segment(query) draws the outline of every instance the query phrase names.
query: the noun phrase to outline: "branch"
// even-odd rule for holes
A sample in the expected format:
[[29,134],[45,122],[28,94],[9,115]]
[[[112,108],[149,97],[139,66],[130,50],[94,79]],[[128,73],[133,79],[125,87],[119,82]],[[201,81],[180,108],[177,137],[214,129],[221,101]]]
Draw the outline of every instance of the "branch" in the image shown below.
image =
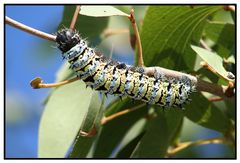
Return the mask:
[[121,111],[111,115],[107,117],[103,117],[101,121],[102,126],[103,125],[114,119],[118,117],[134,111],[141,108],[142,107],[146,105],[145,103],[143,104],[141,104],[129,109],[125,109]]
[[224,137],[219,137],[221,138],[214,138],[202,140],[200,140],[192,142],[186,142],[178,144],[176,148],[173,149],[168,151],[167,156],[169,156],[167,157],[172,156],[181,151],[192,146],[202,145],[209,144],[223,144],[223,143],[227,144],[227,143]]
[[144,65],[143,57],[142,52],[142,48],[141,41],[138,29],[135,18],[134,11],[132,8],[129,18],[132,24],[136,37],[137,44],[138,50],[138,66],[143,67]]
[[[171,78],[179,78],[183,76],[187,76],[193,83],[198,91],[203,91],[208,92],[213,94],[224,98],[227,99],[230,97],[234,97],[235,95],[234,91],[232,88],[230,89],[229,90],[227,86],[221,86],[204,81],[198,78],[191,75],[176,71],[163,68],[159,67],[144,67],[144,71],[146,75],[153,76],[156,70],[161,72],[164,76]],[[52,41],[55,41],[56,36],[45,33],[35,29],[22,24],[18,22],[7,17],[6,16],[5,21],[6,23],[17,28],[42,38],[45,39]]]
[[75,27],[76,22],[81,8],[80,5],[77,5],[75,11],[75,12],[72,19],[69,29],[72,29],[72,31]]
[[27,26],[12,19],[6,16],[5,19],[5,23],[17,28],[24,31],[34,35],[50,41],[54,41],[55,43],[56,36],[43,32]]
[[73,78],[68,80],[60,81],[62,82],[50,83],[43,83],[43,80],[39,77],[38,77],[34,79],[30,82],[31,87],[34,89],[46,88],[50,88],[62,86],[76,81],[79,80],[81,79],[78,77]]

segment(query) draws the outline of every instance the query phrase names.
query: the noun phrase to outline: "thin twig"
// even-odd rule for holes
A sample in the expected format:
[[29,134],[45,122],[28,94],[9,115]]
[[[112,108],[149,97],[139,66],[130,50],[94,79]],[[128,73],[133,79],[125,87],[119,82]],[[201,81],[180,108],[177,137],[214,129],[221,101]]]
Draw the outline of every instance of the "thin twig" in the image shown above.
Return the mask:
[[134,31],[134,32],[136,36],[137,45],[138,49],[138,66],[143,67],[144,67],[144,63],[143,59],[142,48],[141,41],[138,29],[135,18],[134,11],[132,8],[129,18],[132,24]]
[[81,7],[80,5],[77,5],[75,11],[75,12],[72,19],[69,29],[72,29],[72,31],[75,27],[76,22],[80,11]]
[[17,28],[29,33],[42,38],[45,39],[49,40],[50,41],[54,41],[55,43],[56,36],[43,32],[27,26],[10,18],[6,16],[5,17],[5,23]]
[[32,88],[36,89],[45,88],[50,88],[62,86],[76,81],[80,79],[79,77],[77,77],[67,80],[59,82],[53,83],[42,83],[42,79],[40,78],[36,78],[31,81],[30,84],[32,87]]
[[[206,61],[201,61],[200,64],[202,67],[206,69],[215,74],[217,74],[219,73],[210,66],[209,65]],[[227,81],[228,81],[228,80],[227,79]]]
[[173,149],[168,151],[167,156],[169,156],[167,157],[172,156],[181,151],[192,146],[200,145],[211,144],[220,144],[227,143],[224,137],[219,137],[221,138],[214,138],[202,140],[200,140],[192,142],[186,142],[178,144],[178,146],[177,147]]
[[197,82],[196,89],[199,91],[209,92],[210,93],[224,98],[225,99],[233,98],[235,95],[233,91],[232,93],[228,95],[227,96],[226,91],[228,87],[226,86],[221,86],[207,82],[200,79],[197,79]]
[[142,107],[146,105],[147,104],[141,104],[139,105],[138,105],[132,108],[128,109],[124,109],[124,110],[111,115],[107,117],[103,117],[101,121],[102,126],[103,125],[114,119],[118,117],[134,111],[141,108]]
[[229,71],[229,75],[232,75],[230,77],[226,77],[222,75],[216,70],[209,65],[206,61],[201,61],[200,64],[202,67],[208,70],[213,73],[218,75],[223,79],[228,82],[230,82],[234,83],[235,82],[234,78],[235,80],[235,76],[231,73]]

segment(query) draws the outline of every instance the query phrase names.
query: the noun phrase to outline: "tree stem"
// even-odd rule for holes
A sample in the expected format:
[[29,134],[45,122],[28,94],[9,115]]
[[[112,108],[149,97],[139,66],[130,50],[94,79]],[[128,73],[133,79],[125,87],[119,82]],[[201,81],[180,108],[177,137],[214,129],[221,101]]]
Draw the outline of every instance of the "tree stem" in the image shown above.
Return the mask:
[[81,8],[80,5],[77,5],[72,19],[69,29],[72,29],[72,31],[75,27],[76,22]]
[[144,67],[144,63],[143,59],[142,48],[140,36],[136,22],[134,12],[134,11],[132,8],[129,18],[132,24],[134,31],[134,32],[136,36],[137,45],[138,49],[138,54],[137,52],[138,56],[137,54],[138,60],[138,66],[143,67]]
[[226,143],[225,138],[223,137],[219,137],[221,138],[213,138],[209,139],[201,140],[190,142],[179,143],[176,148],[173,149],[168,151],[167,157],[168,156],[172,156],[181,151],[192,146],[200,145],[211,144],[219,144]]
[[134,111],[141,108],[145,105],[147,104],[141,104],[139,105],[138,105],[134,107],[129,109],[125,109],[121,111],[111,115],[107,117],[103,117],[101,121],[102,126],[103,125],[114,119],[118,117]]
[[10,18],[6,16],[5,17],[5,23],[17,28],[24,31],[34,35],[50,41],[54,41],[55,43],[56,36],[43,32],[27,26]]

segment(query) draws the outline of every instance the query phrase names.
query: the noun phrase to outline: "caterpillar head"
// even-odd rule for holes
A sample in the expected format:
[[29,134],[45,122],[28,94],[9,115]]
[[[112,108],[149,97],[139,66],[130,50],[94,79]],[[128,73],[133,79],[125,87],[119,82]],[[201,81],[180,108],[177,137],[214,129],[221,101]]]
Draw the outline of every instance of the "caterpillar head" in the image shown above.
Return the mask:
[[73,30],[65,28],[66,29],[62,29],[62,30],[57,32],[56,42],[58,46],[59,49],[64,53],[68,51],[73,47],[80,42],[81,39],[77,31],[75,30]]

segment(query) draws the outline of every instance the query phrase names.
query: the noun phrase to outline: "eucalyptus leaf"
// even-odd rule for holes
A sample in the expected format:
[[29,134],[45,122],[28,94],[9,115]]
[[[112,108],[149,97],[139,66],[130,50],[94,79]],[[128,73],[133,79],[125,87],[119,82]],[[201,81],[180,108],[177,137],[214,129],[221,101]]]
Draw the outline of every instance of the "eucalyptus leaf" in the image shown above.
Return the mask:
[[[138,120],[137,120],[135,124],[132,126],[131,127],[121,141],[119,145],[115,151],[114,153],[114,157],[116,157],[115,153],[117,154],[121,150],[123,149],[121,148],[126,148],[124,147],[137,137],[145,132],[146,124],[147,120],[146,118],[142,118]],[[133,148],[131,153],[129,153],[129,158],[130,156],[133,151],[135,147]]]
[[171,142],[173,139],[174,135],[178,129],[179,124],[182,122],[183,114],[181,110],[177,111],[178,110],[170,110],[166,112],[159,112],[158,116],[155,118],[149,121],[149,123],[145,133],[141,140],[139,142],[131,156],[131,157],[136,158],[163,158],[166,154],[168,148],[171,144]]
[[[97,142],[95,150],[93,156],[95,158],[104,158],[111,157],[112,154],[126,134],[127,134],[129,130],[136,122],[138,120],[146,115],[148,111],[146,107],[142,107],[137,110],[115,118],[104,125],[103,126]],[[118,111],[131,108],[131,107],[127,104],[132,103],[130,99],[125,99],[121,102],[117,103],[113,103],[109,105],[106,110],[112,110],[106,114],[105,115],[106,117],[110,115],[114,114],[114,112],[118,110]],[[113,109],[116,108],[116,110]]]
[[218,54],[214,53],[202,48],[195,46],[191,46],[194,51],[211,67],[217,74],[218,75],[222,77],[227,80],[231,81],[235,81],[234,80],[229,78],[228,75],[229,77],[229,72],[227,72],[223,66],[223,60]]
[[65,157],[67,151],[73,142],[79,130],[80,126],[87,111],[89,106],[92,94],[92,90],[86,88],[84,83],[79,81],[71,84],[65,85],[53,91],[46,104],[46,106],[41,119],[39,131],[39,143],[38,156],[41,158],[61,158]]
[[137,145],[138,143],[141,139],[144,134],[144,132],[140,134],[129,142],[130,143],[126,144],[126,146],[119,151],[116,157],[117,158],[129,158],[131,155],[133,151]]
[[209,15],[210,15],[221,9],[221,6],[176,6],[169,6],[150,6],[147,11],[144,19],[142,28],[141,32],[141,36],[143,52],[143,56],[146,66],[151,66],[156,65],[177,70],[192,70],[194,65],[196,56],[190,47],[190,43],[198,44],[201,37],[204,26]]
[[228,37],[225,37],[225,41],[226,41],[226,39],[232,40],[230,41],[233,42],[234,40],[234,36],[235,32],[233,31],[235,31],[234,24],[224,23],[226,22],[221,22],[207,21],[207,23],[204,30],[206,34],[206,36],[213,40],[214,42],[218,42],[218,40],[222,37],[223,40],[224,37],[220,35],[222,35],[223,34]]
[[233,101],[225,101],[225,103],[227,107],[227,116],[233,120],[234,121],[236,121],[236,105],[235,100],[231,100]]
[[235,48],[235,25],[233,24],[222,22],[207,21],[209,22],[206,24],[205,31],[206,37],[211,39],[215,44],[212,49],[218,53],[221,57],[225,57],[226,58],[233,54],[232,52]]
[[124,16],[128,17],[129,15],[114,7],[110,6],[97,6],[93,5],[87,6],[88,5],[85,5],[81,6],[80,14],[83,15],[95,17],[101,17],[118,16]]
[[230,129],[231,125],[231,123],[227,116],[219,109],[213,104],[208,101],[203,95],[199,94],[193,94],[192,97],[192,101],[190,105],[186,105],[186,109],[185,114],[187,117],[187,118],[196,123],[207,128],[215,130],[220,132],[225,133]]
[[[100,110],[103,109],[104,104],[100,99],[99,94],[98,92],[94,92],[92,96],[90,104],[88,110],[86,114],[80,130],[76,139],[69,157],[72,158],[85,158],[87,155],[92,145],[94,140],[96,139],[97,133],[99,130],[96,126],[95,122],[97,117]],[[89,134],[89,136],[85,136],[80,133],[80,132],[84,132]]]

